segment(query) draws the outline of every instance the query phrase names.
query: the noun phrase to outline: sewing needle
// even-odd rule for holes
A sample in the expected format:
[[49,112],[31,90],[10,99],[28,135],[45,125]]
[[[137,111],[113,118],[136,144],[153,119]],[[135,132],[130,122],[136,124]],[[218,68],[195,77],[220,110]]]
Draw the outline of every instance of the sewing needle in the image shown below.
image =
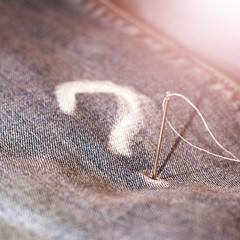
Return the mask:
[[166,96],[164,107],[164,110],[162,120],[160,132],[159,137],[157,149],[156,154],[154,166],[153,172],[152,179],[157,179],[157,166],[159,158],[161,148],[163,133],[165,123],[166,119],[168,105],[170,92],[168,92],[167,91]]

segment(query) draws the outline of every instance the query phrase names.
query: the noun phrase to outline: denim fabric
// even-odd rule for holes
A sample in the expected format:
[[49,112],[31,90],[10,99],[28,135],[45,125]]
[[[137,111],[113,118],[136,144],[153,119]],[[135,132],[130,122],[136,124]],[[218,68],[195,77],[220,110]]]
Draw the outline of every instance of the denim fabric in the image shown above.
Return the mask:
[[[163,145],[159,162],[159,180],[155,181],[148,177],[152,172],[161,118],[161,104],[167,90],[183,94],[196,104],[206,119],[211,129],[221,144],[239,157],[240,103],[239,86],[229,79],[207,68],[189,57],[180,49],[168,46],[165,42],[157,42],[95,1],[36,1],[28,0],[8,1],[0,0],[0,239],[240,239],[240,164],[216,158],[192,148],[182,141],[166,126],[164,134]],[[177,130],[191,142],[219,154],[224,154],[213,142],[203,127],[201,120],[189,106],[181,100],[172,98],[169,104],[168,118]]]

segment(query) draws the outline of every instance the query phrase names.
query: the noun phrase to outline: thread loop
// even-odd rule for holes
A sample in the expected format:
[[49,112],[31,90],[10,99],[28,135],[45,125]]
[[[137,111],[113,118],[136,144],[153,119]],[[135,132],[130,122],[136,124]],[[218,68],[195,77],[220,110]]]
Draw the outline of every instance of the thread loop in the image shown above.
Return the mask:
[[199,150],[207,153],[208,154],[227,160],[238,162],[240,162],[240,160],[233,154],[221,145],[214,136],[210,129],[209,128],[203,116],[195,105],[188,99],[184,96],[180,94],[176,93],[172,93],[165,97],[162,104],[163,112],[164,110],[165,104],[168,96],[168,98],[175,96],[183,98],[184,100],[192,106],[201,118],[207,131],[208,131],[210,135],[216,144],[227,153],[233,157],[234,158],[231,158],[216,154],[207,150],[197,146],[191,143],[178,133],[176,130],[168,120],[166,117],[166,121],[170,127],[175,133],[177,135],[184,141],[191,146]]

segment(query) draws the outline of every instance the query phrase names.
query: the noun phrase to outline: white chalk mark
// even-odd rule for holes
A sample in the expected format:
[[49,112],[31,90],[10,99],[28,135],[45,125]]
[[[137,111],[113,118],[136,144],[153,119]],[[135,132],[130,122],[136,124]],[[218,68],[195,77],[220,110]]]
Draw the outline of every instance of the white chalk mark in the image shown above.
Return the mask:
[[88,93],[92,94],[101,93],[114,94],[116,98],[118,105],[118,112],[116,121],[114,125],[110,134],[110,140],[109,144],[111,149],[116,152],[125,156],[130,156],[131,154],[130,146],[132,138],[140,129],[142,127],[144,119],[144,114],[141,108],[141,104],[148,102],[147,97],[137,93],[133,90],[127,87],[121,86],[118,85],[109,81],[88,81],[77,81],[67,82],[57,86],[55,92],[58,104],[60,108],[64,113],[69,114],[73,114],[76,106],[76,94],[83,93]]

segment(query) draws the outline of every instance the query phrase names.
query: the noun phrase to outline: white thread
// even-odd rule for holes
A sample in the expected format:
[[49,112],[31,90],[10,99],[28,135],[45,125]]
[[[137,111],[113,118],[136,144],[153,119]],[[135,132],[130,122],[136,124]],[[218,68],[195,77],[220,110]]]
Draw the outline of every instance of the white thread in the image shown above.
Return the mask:
[[211,152],[205,149],[199,147],[191,143],[179,134],[167,119],[166,120],[171,129],[183,140],[191,146],[199,150],[207,153],[214,156],[219,157],[223,159],[238,162],[240,162],[240,160],[233,154],[221,145],[216,139],[210,130],[204,118],[200,112],[194,104],[184,96],[180,94],[174,93],[167,95],[164,99],[162,104],[163,110],[164,112],[164,106],[167,98],[173,96],[181,97],[193,107],[201,118],[205,126],[207,131],[208,131],[212,138],[218,146],[233,157],[234,158],[231,158],[219,155]]

